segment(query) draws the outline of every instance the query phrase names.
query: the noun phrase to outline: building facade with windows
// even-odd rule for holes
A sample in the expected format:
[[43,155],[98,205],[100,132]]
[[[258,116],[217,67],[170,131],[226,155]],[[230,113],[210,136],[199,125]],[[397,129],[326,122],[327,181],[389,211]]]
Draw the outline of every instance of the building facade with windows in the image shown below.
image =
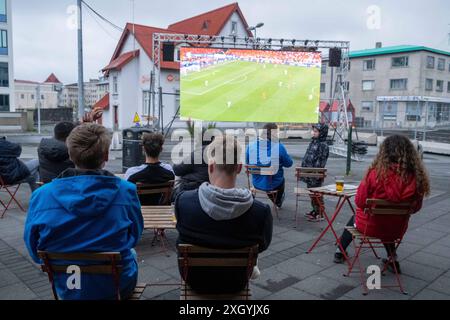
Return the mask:
[[[349,97],[356,110],[355,124],[359,127],[409,128],[420,127],[436,127],[450,124],[450,52],[419,46],[396,46],[392,47],[380,47],[373,49],[350,52],[351,67],[348,79]],[[327,65],[327,61],[324,61],[321,86],[322,98],[327,99],[331,97],[334,89],[333,71]]]
[[[120,130],[134,126],[133,120],[136,114],[141,117],[143,124],[149,121],[148,117],[160,116],[157,112],[153,112],[150,102],[150,93],[151,73],[153,69],[152,52],[152,41],[154,33],[190,34],[198,34],[214,36],[223,36],[252,37],[252,33],[248,29],[248,25],[237,3],[233,4],[201,14],[173,24],[165,29],[133,24],[127,24],[110,62],[103,70],[109,82],[109,93],[99,104],[104,110],[102,122],[105,127],[115,130]],[[161,64],[161,86],[164,93],[162,98],[163,110],[163,123],[166,127],[176,117],[180,104],[179,94],[180,90],[180,78],[179,47],[174,47],[172,56],[167,60],[163,57]],[[176,120],[175,125],[186,125]]]
[[16,110],[20,110],[35,109],[39,103],[42,109],[53,109],[62,106],[62,97],[63,85],[53,73],[43,82],[38,82],[22,80],[15,80],[14,82]]
[[12,33],[12,19],[11,0],[0,0],[0,112],[4,112],[15,111],[14,88],[14,77],[13,56]]

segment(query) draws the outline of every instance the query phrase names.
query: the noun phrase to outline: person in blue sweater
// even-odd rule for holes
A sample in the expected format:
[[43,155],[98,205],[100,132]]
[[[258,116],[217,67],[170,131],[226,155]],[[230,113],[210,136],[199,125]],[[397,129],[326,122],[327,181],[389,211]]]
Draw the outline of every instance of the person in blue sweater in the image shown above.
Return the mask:
[[[58,253],[121,252],[123,267],[120,277],[120,288],[122,300],[128,298],[136,286],[138,274],[138,265],[134,249],[143,232],[143,220],[138,197],[135,185],[118,178],[103,169],[107,161],[111,140],[106,128],[96,124],[83,124],[73,130],[67,140],[70,159],[75,163],[75,169],[69,168],[53,181],[37,190],[32,197],[25,227],[24,240],[30,255],[36,263],[42,263],[38,256],[38,251]],[[69,275],[58,273],[55,277],[55,285],[58,296],[63,300],[108,300],[117,298],[112,275],[81,274],[81,289],[69,289],[66,283]],[[80,261],[79,265],[90,264],[86,261]]]
[[285,187],[284,168],[289,168],[293,166],[293,161],[283,144],[277,141],[278,127],[275,123],[265,124],[264,129],[267,133],[267,139],[259,139],[247,147],[246,158],[246,163],[249,165],[255,165],[265,167],[269,167],[278,169],[277,173],[273,176],[261,175],[253,175],[253,184],[256,189],[268,192],[269,191],[278,191],[277,197],[274,204],[279,208],[281,208],[285,197]]

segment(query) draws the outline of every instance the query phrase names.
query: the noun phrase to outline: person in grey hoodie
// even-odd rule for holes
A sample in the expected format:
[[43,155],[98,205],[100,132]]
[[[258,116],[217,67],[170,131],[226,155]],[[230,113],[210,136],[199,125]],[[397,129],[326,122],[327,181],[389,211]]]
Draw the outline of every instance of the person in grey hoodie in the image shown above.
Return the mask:
[[[175,201],[175,211],[177,219],[177,229],[179,233],[178,244],[188,244],[217,249],[237,249],[257,245],[259,246],[259,252],[265,251],[271,243],[273,226],[273,220],[270,207],[254,199],[250,190],[236,188],[237,175],[242,171],[242,164],[237,164],[240,158],[241,148],[235,138],[226,137],[216,139],[209,147],[211,151],[208,168],[211,183],[203,183],[198,190],[187,191],[180,194]],[[244,289],[248,281],[247,268],[222,268],[218,267],[210,268],[195,267],[190,269],[185,279],[180,265],[180,274],[193,290],[202,293],[235,293]],[[236,156],[232,164],[226,164],[225,159],[221,159],[215,154],[222,154],[226,158],[227,150]],[[216,151],[222,149],[220,153]]]

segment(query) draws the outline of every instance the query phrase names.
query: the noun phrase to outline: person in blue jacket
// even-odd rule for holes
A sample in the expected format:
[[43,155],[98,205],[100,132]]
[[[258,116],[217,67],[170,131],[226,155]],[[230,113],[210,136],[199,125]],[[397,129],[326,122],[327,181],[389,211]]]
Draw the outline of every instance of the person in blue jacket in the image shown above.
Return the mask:
[[268,192],[269,191],[278,191],[277,197],[274,204],[279,208],[281,208],[285,197],[285,187],[284,168],[289,168],[293,166],[293,161],[283,144],[277,141],[278,126],[275,123],[265,124],[264,129],[267,133],[267,139],[259,139],[248,146],[246,154],[246,163],[249,165],[265,166],[273,168],[278,171],[274,176],[262,175],[253,175],[253,184],[256,189]]
[[[136,286],[138,274],[138,265],[134,249],[143,231],[143,220],[135,185],[118,178],[103,169],[107,161],[111,140],[106,128],[96,124],[83,124],[73,130],[67,140],[69,154],[76,167],[65,170],[56,180],[37,190],[32,197],[25,227],[24,238],[28,250],[35,263],[41,263],[37,251],[56,253],[121,252],[123,267],[120,277],[121,298],[125,299],[130,296]],[[112,275],[81,274],[81,289],[71,289],[67,284],[68,274],[55,274],[55,285],[58,296],[63,300],[106,300],[117,298]],[[86,265],[88,261],[80,261],[78,265]]]

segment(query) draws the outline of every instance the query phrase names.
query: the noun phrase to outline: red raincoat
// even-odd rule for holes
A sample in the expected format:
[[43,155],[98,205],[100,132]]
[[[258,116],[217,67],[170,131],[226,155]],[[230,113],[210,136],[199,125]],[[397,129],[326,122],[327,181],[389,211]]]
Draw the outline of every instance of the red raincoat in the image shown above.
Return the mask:
[[417,212],[422,208],[423,198],[417,193],[416,184],[416,178],[413,176],[409,177],[406,182],[397,174],[395,168],[389,170],[385,179],[381,180],[378,179],[376,170],[372,169],[361,183],[359,187],[355,200],[357,206],[355,223],[357,229],[361,232],[366,232],[366,236],[379,238],[384,241],[393,241],[403,237],[408,227],[409,220],[409,216],[373,216],[369,217],[364,211],[367,199],[377,199],[389,201],[394,203],[411,201],[413,206],[413,213]]

